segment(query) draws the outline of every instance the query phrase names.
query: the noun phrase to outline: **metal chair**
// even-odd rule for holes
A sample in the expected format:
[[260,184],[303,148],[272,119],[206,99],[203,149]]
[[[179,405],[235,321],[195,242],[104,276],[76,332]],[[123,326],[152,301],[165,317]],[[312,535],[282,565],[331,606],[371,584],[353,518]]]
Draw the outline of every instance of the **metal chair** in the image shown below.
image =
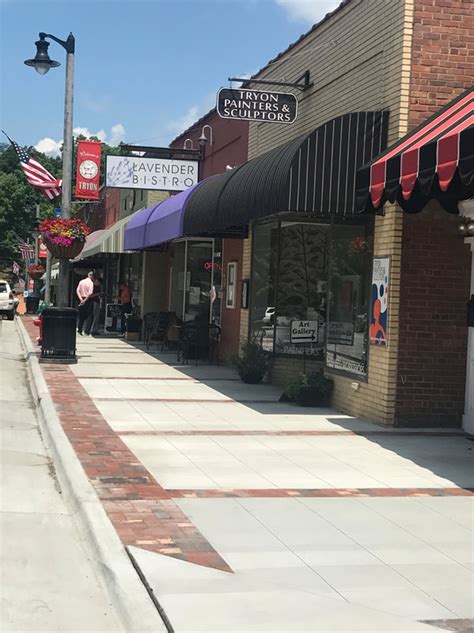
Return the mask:
[[196,367],[199,360],[207,359],[210,364],[214,362],[218,342],[220,338],[221,328],[215,324],[203,323],[194,321],[184,323],[180,329],[180,333],[178,347],[178,362],[182,361],[183,363],[188,364],[189,360],[195,360]]

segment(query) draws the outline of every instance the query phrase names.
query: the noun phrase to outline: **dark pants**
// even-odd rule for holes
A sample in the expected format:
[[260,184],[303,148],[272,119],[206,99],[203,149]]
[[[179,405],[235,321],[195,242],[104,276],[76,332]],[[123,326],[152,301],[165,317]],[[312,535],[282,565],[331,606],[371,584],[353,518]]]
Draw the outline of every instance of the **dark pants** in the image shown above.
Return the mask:
[[83,304],[78,306],[78,312],[79,316],[78,321],[78,332],[82,333],[84,325],[90,314],[92,310],[93,305],[91,301],[87,301]]
[[130,303],[126,304],[122,304],[122,308],[121,327],[121,333],[124,334],[126,330],[126,321],[125,316],[126,314],[130,314],[132,311],[132,305],[133,304]]

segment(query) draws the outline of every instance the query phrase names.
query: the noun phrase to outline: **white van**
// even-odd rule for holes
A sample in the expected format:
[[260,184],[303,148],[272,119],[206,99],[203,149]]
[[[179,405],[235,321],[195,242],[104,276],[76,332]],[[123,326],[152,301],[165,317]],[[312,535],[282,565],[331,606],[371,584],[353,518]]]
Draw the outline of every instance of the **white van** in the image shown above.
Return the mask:
[[6,314],[9,321],[10,320],[14,320],[16,304],[15,298],[13,293],[8,282],[4,280],[0,280],[0,315]]

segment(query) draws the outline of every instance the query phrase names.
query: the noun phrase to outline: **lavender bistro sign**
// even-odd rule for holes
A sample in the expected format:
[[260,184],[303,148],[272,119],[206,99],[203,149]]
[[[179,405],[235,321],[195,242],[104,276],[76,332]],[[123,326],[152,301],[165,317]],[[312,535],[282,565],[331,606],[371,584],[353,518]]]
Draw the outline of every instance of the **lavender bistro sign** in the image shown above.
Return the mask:
[[220,88],[217,97],[217,111],[220,117],[227,119],[236,119],[252,121],[279,123],[293,123],[297,117],[297,97],[290,93],[284,93],[269,91],[259,91],[247,89],[238,89]]
[[116,156],[108,155],[106,159],[106,186],[110,187],[136,189],[171,191],[184,191],[198,182],[198,160],[185,160],[154,158],[148,158],[136,156]]

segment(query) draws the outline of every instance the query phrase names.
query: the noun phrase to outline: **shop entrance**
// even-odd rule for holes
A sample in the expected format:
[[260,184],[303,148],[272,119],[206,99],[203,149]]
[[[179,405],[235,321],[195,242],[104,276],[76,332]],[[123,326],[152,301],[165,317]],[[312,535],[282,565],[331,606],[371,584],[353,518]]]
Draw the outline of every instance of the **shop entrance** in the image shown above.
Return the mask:
[[221,240],[207,239],[184,239],[172,243],[172,265],[171,276],[170,309],[183,321],[199,321],[213,323],[220,326],[221,316],[222,289],[221,285],[222,271],[222,245]]

